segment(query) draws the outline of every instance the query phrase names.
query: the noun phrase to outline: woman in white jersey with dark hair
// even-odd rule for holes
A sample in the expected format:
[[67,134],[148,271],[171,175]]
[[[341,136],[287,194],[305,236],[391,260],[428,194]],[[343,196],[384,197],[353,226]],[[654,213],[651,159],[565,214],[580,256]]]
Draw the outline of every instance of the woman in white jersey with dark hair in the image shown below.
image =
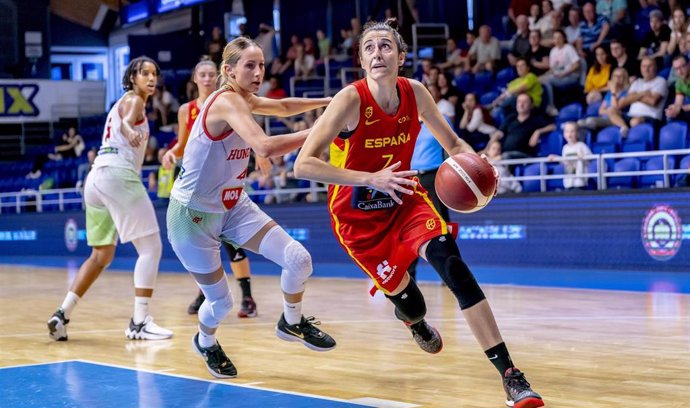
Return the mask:
[[[169,171],[175,168],[175,164],[183,156],[186,144],[193,125],[197,118],[201,107],[211,93],[216,90],[217,74],[217,68],[215,63],[209,59],[198,62],[192,73],[192,80],[198,90],[198,97],[182,105],[178,112],[178,128],[177,143],[169,150],[165,154],[162,161],[162,166]],[[222,240],[222,245],[228,254],[232,271],[239,284],[242,294],[240,309],[236,315],[241,318],[257,317],[257,307],[251,293],[251,277],[249,260],[243,248],[237,248]],[[190,314],[197,314],[199,309],[205,298],[203,292],[199,290],[197,297],[189,305],[186,311]]]
[[122,84],[126,92],[114,105],[107,116],[100,149],[85,183],[84,196],[86,207],[87,244],[92,247],[92,254],[82,265],[63,302],[47,323],[50,337],[58,341],[68,340],[66,329],[71,313],[79,300],[113,259],[118,238],[123,243],[132,242],[137,250],[138,256],[134,270],[135,301],[133,315],[124,334],[131,339],[154,340],[169,339],[174,333],[155,324],[149,313],[149,303],[156,281],[162,249],[161,239],[154,209],[140,177],[140,173],[149,136],[149,129],[145,114],[145,102],[154,92],[160,70],[153,59],[143,56],[131,60],[124,74]]
[[331,98],[289,98],[274,100],[255,96],[265,73],[263,50],[250,39],[239,37],[225,45],[221,68],[221,87],[207,98],[190,132],[182,162],[180,174],[174,184],[167,216],[168,238],[180,261],[191,274],[206,297],[198,312],[199,332],[193,336],[193,349],[203,357],[210,373],[217,378],[236,377],[237,370],[216,340],[215,331],[234,305],[220,257],[221,240],[257,253],[282,266],[281,283],[284,299],[283,312],[276,327],[276,335],[283,340],[300,342],[315,351],[327,351],[335,348],[335,342],[329,335],[315,327],[315,317],[305,318],[301,312],[301,303],[306,282],[312,271],[311,257],[304,247],[292,238],[242,191],[251,149],[262,158],[283,155],[301,146],[309,131],[268,137],[255,121],[251,114],[289,116],[327,105]]

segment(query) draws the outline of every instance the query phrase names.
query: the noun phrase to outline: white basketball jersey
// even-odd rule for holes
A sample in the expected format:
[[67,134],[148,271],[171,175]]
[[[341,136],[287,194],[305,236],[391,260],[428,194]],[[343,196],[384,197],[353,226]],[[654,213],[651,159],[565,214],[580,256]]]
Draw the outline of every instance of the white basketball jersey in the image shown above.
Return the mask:
[[234,207],[243,192],[243,183],[246,175],[251,149],[247,143],[232,130],[216,137],[210,136],[205,127],[205,118],[208,110],[218,96],[223,92],[231,91],[227,89],[220,89],[209,96],[200,111],[191,130],[182,161],[181,170],[174,184],[171,196],[189,208],[199,211],[214,213],[223,213]]
[[[148,142],[148,138],[142,142],[138,147],[132,147],[127,138],[121,133],[122,119],[118,111],[119,106],[123,98],[120,98],[111,109],[107,117],[100,148],[97,156],[94,162],[94,167],[103,167],[107,166],[114,167],[127,168],[139,173],[142,167]],[[134,129],[144,133],[149,134],[149,127],[148,122],[145,117],[141,122],[135,123]]]

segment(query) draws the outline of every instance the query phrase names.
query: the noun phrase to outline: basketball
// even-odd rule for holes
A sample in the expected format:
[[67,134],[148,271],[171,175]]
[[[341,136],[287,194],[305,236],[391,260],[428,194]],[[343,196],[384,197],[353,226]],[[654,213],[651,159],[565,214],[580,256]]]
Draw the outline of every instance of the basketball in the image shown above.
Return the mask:
[[497,181],[494,168],[485,160],[475,153],[460,153],[445,160],[439,168],[435,180],[435,187],[439,199],[451,210],[462,213],[472,213],[484,208],[492,199],[497,187]]

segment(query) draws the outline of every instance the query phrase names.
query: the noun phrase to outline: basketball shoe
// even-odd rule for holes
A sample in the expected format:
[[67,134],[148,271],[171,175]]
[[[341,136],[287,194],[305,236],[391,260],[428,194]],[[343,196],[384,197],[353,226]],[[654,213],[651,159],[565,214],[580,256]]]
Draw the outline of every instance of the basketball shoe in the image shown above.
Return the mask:
[[507,399],[506,402],[506,406],[517,408],[535,408],[545,406],[540,395],[532,390],[523,373],[518,369],[513,367],[506,370],[503,380],[503,384]]
[[66,326],[69,322],[69,320],[65,318],[63,308],[58,308],[47,322],[47,326],[49,330],[49,337],[56,341],[67,341],[68,339],[66,330]]
[[205,300],[205,295],[201,292],[200,291],[198,295],[194,300],[194,301],[189,304],[187,311],[187,313],[191,315],[198,314],[198,311],[201,305]]
[[276,336],[283,340],[294,342],[300,342],[310,349],[316,351],[329,351],[336,347],[336,342],[331,336],[315,327],[315,325],[319,325],[321,321],[316,321],[315,317],[311,316],[306,318],[302,315],[300,323],[291,325],[286,322],[283,313],[276,327]]
[[406,321],[404,323],[412,333],[414,339],[422,350],[432,354],[439,353],[443,347],[443,341],[438,331],[427,323],[425,320],[420,320],[422,321],[412,324]]
[[172,331],[163,328],[154,323],[153,319],[150,315],[145,318],[143,322],[136,324],[130,319],[129,327],[125,330],[125,334],[129,339],[152,340],[162,340],[171,338],[173,335]]
[[239,318],[245,318],[256,317],[258,314],[256,304],[252,297],[244,297],[241,303],[241,307],[237,314]]
[[198,354],[204,358],[208,370],[210,374],[217,378],[233,378],[237,376],[237,369],[227,356],[218,342],[213,346],[206,348],[200,347],[198,340],[199,333],[197,332],[192,339],[193,348]]

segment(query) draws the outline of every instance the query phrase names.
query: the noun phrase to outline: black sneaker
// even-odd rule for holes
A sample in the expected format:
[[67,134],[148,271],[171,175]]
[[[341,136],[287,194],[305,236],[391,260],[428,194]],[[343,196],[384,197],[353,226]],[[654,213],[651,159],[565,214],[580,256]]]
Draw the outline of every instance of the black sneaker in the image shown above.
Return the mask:
[[258,314],[256,304],[252,297],[243,297],[240,310],[238,312],[238,318],[247,318],[256,317]]
[[197,332],[193,337],[192,345],[195,351],[204,358],[208,370],[210,374],[217,378],[233,378],[237,376],[237,369],[227,356],[218,342],[213,346],[208,348],[204,348],[199,345],[198,340],[199,333]]
[[506,403],[507,406],[517,408],[535,408],[545,406],[540,395],[532,390],[523,373],[518,368],[510,368],[504,373],[503,383],[507,398]]
[[315,325],[319,325],[321,321],[316,321],[315,317],[311,316],[306,318],[302,315],[300,324],[289,325],[282,314],[280,319],[276,327],[276,335],[281,339],[287,341],[300,342],[310,349],[316,351],[329,351],[335,348],[336,342],[331,336],[315,327]]
[[201,292],[200,291],[198,295],[193,302],[189,304],[187,311],[187,313],[191,315],[198,314],[198,311],[200,307],[205,300],[205,295]]
[[65,318],[63,308],[58,308],[47,322],[47,326],[49,330],[49,337],[56,341],[67,341],[68,339],[66,330],[66,326],[69,322],[69,320]]
[[404,322],[412,334],[414,339],[422,350],[432,354],[439,353],[443,347],[443,341],[438,331],[427,323],[424,319],[414,324]]

